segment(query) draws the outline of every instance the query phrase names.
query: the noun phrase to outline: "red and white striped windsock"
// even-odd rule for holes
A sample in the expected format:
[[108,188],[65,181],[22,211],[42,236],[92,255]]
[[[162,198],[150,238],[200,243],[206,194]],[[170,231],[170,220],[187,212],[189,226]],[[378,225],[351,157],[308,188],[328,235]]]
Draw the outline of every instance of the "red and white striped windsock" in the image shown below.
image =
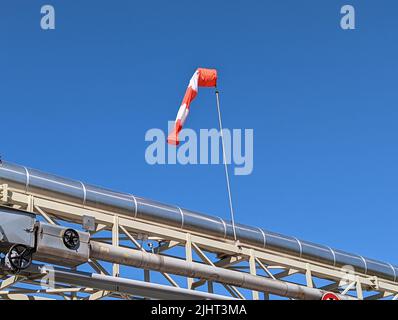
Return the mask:
[[167,140],[169,144],[178,145],[179,143],[178,135],[182,128],[188,115],[191,102],[192,102],[197,95],[198,91],[198,87],[216,87],[217,81],[217,70],[211,69],[198,68],[192,77],[190,81],[176,118],[173,131],[169,135]]

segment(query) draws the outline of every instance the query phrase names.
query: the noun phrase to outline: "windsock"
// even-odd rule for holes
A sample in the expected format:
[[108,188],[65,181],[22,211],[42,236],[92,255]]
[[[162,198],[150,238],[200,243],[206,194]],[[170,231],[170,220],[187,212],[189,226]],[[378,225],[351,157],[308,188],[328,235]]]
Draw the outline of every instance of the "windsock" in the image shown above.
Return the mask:
[[180,107],[175,121],[174,128],[169,135],[167,140],[169,144],[175,145],[179,144],[178,134],[182,129],[188,115],[191,102],[194,100],[197,95],[198,91],[198,87],[216,87],[217,81],[217,70],[211,69],[198,68],[192,77],[190,81],[184,97]]

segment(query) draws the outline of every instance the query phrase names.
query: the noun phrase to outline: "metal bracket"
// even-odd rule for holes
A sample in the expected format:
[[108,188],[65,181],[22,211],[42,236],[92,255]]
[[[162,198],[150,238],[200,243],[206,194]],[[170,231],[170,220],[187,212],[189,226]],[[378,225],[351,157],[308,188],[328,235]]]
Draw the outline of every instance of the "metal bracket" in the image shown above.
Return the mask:
[[373,276],[369,278],[369,280],[372,284],[372,288],[376,290],[379,290],[379,281],[377,276]]
[[8,188],[8,184],[5,184],[1,185],[1,201],[4,203],[8,203],[9,195]]

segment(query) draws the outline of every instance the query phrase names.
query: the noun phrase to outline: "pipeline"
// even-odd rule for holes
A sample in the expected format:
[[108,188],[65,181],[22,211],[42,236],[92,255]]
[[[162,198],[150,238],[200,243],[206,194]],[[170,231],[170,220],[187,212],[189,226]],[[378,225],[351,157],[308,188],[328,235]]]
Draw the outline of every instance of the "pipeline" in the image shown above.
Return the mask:
[[[322,296],[327,292],[319,289],[311,288],[295,284],[249,274],[195,262],[189,262],[176,258],[149,253],[143,251],[112,246],[108,244],[91,241],[90,246],[90,256],[95,259],[146,269],[179,275],[191,278],[199,278],[257,291],[264,292],[286,297],[303,300],[321,300]],[[337,295],[342,300],[347,300],[353,298],[343,295]]]
[[[108,210],[135,218],[160,223],[178,229],[196,232],[223,239],[234,240],[234,229],[231,222],[215,216],[206,215],[175,206],[165,204],[135,196],[131,194],[118,192],[49,174],[7,162],[1,162],[0,167],[0,184],[6,184],[27,194],[56,198],[60,201],[64,200],[88,208]],[[398,267],[388,263],[379,261],[306,241],[262,229],[262,228],[236,224],[236,238],[243,244],[248,244],[276,251],[290,254],[294,256],[320,262],[335,267],[350,265],[357,271],[369,276],[378,276],[391,281],[398,282]]]
[[[30,267],[19,272],[19,275],[28,278],[35,279],[47,276],[47,279],[52,279],[59,283],[65,283],[82,288],[90,288],[98,290],[102,290],[153,299],[188,300],[237,300],[237,299],[227,296],[182,288],[178,288],[170,286],[111,276],[109,275],[91,273],[79,271],[73,271],[66,269],[55,267],[49,268],[47,265],[33,264]],[[0,272],[3,276],[7,274],[7,266],[0,262]]]
[[[75,267],[93,259],[131,266],[146,270],[150,270],[179,275],[191,278],[197,278],[240,287],[253,290],[266,292],[298,299],[319,299],[323,296],[324,292],[318,289],[310,289],[306,287],[277,280],[226,269],[201,263],[187,261],[178,258],[149,253],[145,251],[115,246],[90,240],[89,233],[61,226],[38,222],[35,215],[21,210],[4,207],[0,207],[1,230],[0,235],[0,251],[5,254],[2,271],[14,274],[30,273],[33,266],[40,269],[37,264],[32,266],[33,260],[71,267]],[[78,272],[71,274],[68,270],[50,267],[40,270],[51,273],[52,278],[58,282],[64,282],[78,286],[84,286],[109,291],[120,292],[120,288],[127,288],[131,292],[137,290],[145,295],[152,290],[169,298],[184,294],[181,290],[173,290],[152,284],[147,286],[141,282],[133,280],[117,278],[101,275]],[[211,295],[187,293],[185,298],[206,299],[222,299]]]

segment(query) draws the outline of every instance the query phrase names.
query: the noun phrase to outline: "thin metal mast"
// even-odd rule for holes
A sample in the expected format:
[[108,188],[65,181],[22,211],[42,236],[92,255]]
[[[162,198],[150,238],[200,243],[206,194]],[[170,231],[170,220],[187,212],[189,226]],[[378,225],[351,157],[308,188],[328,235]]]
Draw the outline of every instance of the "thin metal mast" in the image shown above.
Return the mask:
[[223,155],[223,160],[225,172],[226,181],[228,194],[230,210],[232,226],[233,228],[234,240],[237,241],[237,239],[235,227],[235,222],[233,206],[232,199],[228,169],[224,141],[224,139],[222,121],[220,106],[219,96],[219,92],[217,88],[216,88],[215,92],[216,96],[217,107],[219,124],[220,130],[221,140]]

